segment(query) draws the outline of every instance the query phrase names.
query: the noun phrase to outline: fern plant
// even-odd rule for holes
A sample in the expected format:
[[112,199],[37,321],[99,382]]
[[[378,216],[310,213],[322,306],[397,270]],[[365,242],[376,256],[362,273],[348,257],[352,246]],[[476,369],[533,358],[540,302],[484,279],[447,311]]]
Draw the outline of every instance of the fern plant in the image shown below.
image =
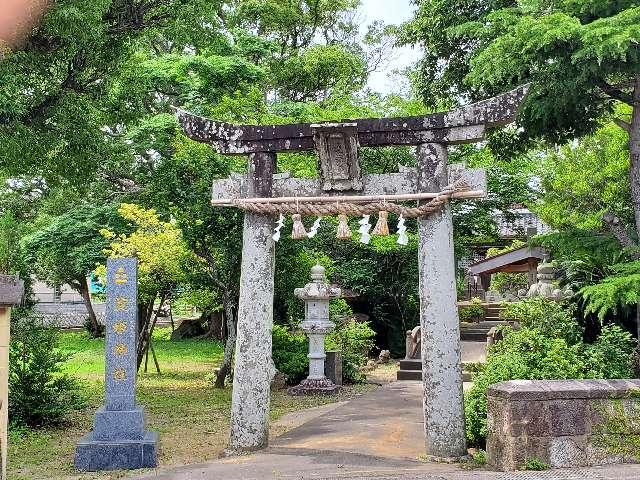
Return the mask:
[[585,312],[597,314],[601,322],[608,313],[616,313],[624,307],[640,303],[640,260],[635,261],[616,264],[611,267],[612,274],[604,278],[599,282],[593,285],[583,287],[579,292],[585,300]]

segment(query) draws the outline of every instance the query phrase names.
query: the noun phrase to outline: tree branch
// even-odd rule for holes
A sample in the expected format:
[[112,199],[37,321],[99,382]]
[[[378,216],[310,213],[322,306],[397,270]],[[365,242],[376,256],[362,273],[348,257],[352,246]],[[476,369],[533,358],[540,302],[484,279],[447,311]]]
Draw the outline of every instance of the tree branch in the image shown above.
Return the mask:
[[144,189],[140,185],[136,184],[134,180],[132,179],[117,175],[110,172],[102,172],[102,176],[104,179],[121,188],[128,193],[139,193]]
[[631,124],[619,118],[614,117],[612,120],[615,124],[624,130],[628,133],[631,133]]
[[636,242],[631,237],[628,232],[626,227],[616,215],[610,211],[606,211],[603,215],[602,219],[607,229],[611,232],[624,248],[637,248],[638,246]]
[[603,81],[597,86],[605,93],[605,94],[612,98],[625,103],[630,104],[632,103],[632,95],[620,89]]

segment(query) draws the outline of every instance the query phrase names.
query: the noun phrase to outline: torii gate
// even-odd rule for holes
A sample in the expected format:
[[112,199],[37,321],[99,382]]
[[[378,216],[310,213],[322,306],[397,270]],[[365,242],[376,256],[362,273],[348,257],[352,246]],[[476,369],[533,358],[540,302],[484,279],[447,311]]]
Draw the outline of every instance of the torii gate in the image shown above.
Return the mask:
[[[453,182],[462,180],[469,189],[486,194],[485,170],[447,167],[447,146],[482,141],[486,128],[505,125],[513,121],[529,87],[525,85],[499,96],[450,111],[417,117],[351,120],[339,123],[256,126],[225,124],[177,110],[177,116],[187,135],[192,139],[210,144],[221,154],[249,154],[248,174],[215,181],[213,187],[213,205],[228,205],[239,199],[259,199],[264,204],[275,203],[284,197],[325,199],[330,198],[402,200],[432,198]],[[451,458],[466,455],[459,322],[457,310],[452,215],[448,202],[434,214],[418,218],[420,322],[422,328],[423,398],[426,453],[434,457]],[[235,369],[233,385],[230,448],[237,451],[249,451],[266,447],[268,443],[270,384],[273,375],[272,344],[275,251],[272,236],[274,221],[273,214],[247,210],[245,214],[239,301]],[[390,145],[417,145],[417,168],[390,174],[361,175],[357,154],[358,146],[378,147]],[[289,178],[289,174],[276,174],[277,152],[318,150],[320,168],[320,178]]]

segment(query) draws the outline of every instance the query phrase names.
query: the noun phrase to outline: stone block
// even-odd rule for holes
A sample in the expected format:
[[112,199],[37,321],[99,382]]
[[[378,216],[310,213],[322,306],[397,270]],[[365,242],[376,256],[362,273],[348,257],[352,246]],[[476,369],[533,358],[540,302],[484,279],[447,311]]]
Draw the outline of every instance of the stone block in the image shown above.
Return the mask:
[[506,436],[499,434],[492,434],[490,433],[487,438],[486,446],[487,456],[487,463],[490,468],[502,471],[514,468],[509,464],[508,459],[509,452],[505,445]]
[[549,446],[549,464],[555,468],[578,467],[587,466],[587,441],[585,436],[575,436],[571,437],[561,437],[551,438]]
[[529,380],[514,380],[506,382],[502,382],[491,386],[488,391],[488,395],[511,400],[543,400],[547,398],[547,390],[544,385],[545,382]]
[[502,399],[490,396],[487,400],[487,430],[489,435],[509,435],[509,430],[508,421],[506,411],[507,402]]
[[145,468],[152,468],[157,466],[158,444],[158,434],[154,432],[146,432],[144,438],[140,440],[132,440],[106,441],[96,440],[91,433],[82,438],[77,445],[75,460],[75,468],[81,471],[126,470]]
[[513,451],[512,456],[513,463],[517,469],[521,468],[528,460],[534,458],[549,464],[550,458],[550,437],[520,437],[514,439],[511,445]]
[[528,400],[530,401],[516,401],[508,402],[506,410],[507,435],[516,437],[525,435],[538,437],[548,435],[550,429],[548,409],[545,402]]
[[[587,444],[585,451],[588,465],[604,465],[629,462],[622,454],[613,454],[598,442],[594,442],[592,437]],[[606,443],[610,442],[615,444],[618,439],[611,438],[610,436],[606,436]]]
[[105,441],[124,440],[142,440],[144,437],[144,431],[145,425],[143,408],[139,407],[134,410],[126,411],[110,411],[105,409],[105,407],[101,407],[96,413],[94,425],[93,436],[95,440]]
[[501,471],[512,471],[517,470],[522,467],[528,459],[535,458],[549,463],[549,443],[550,441],[548,437],[529,437],[525,436],[519,437],[492,435],[488,437],[486,446],[487,450],[487,454],[488,466],[493,469]]
[[342,356],[341,352],[337,351],[327,351],[325,361],[325,374],[335,385],[339,386],[343,385],[342,362]]
[[548,406],[550,431],[552,436],[572,436],[587,434],[588,408],[587,400],[558,400],[550,402]]

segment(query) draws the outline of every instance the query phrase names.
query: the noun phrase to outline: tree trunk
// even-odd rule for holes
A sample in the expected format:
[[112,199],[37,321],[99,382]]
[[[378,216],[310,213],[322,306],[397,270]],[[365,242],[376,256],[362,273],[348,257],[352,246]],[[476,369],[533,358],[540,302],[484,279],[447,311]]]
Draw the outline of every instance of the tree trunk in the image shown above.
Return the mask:
[[214,386],[216,388],[224,388],[225,380],[231,370],[236,338],[236,334],[234,308],[235,304],[228,290],[223,293],[224,318],[225,317],[227,329],[227,338],[226,340],[223,361],[216,375],[216,378]]
[[[154,317],[153,312],[153,308],[154,302],[152,301],[147,307],[143,309],[145,312],[145,319],[140,329],[138,338],[137,359],[137,370],[139,370],[145,355],[148,351],[151,343],[151,339],[160,311],[163,307],[168,295],[163,293],[161,296],[159,305]],[[160,370],[155,358],[154,359],[159,374]]]
[[86,277],[81,277],[79,284],[80,286],[78,290],[83,300],[85,306],[87,310],[89,319],[91,326],[91,335],[95,338],[100,337],[102,333],[92,304],[88,283]]
[[635,80],[632,102],[632,117],[629,135],[630,169],[630,181],[632,202],[634,209],[636,230],[640,239],[640,75]]

